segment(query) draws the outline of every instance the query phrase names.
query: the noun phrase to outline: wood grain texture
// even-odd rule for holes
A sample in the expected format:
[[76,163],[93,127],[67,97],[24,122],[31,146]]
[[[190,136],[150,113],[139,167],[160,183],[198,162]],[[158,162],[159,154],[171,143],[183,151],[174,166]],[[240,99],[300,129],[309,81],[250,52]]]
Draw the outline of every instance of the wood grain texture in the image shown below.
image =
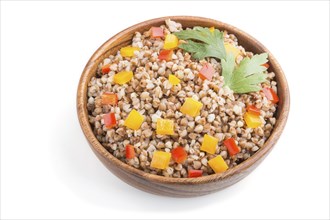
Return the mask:
[[[285,126],[289,112],[290,98],[288,85],[284,74],[279,64],[271,53],[258,41],[246,33],[230,25],[214,20],[206,18],[185,16],[169,16],[146,21],[133,26],[124,30],[111,38],[100,47],[91,57],[84,69],[80,79],[77,94],[77,109],[79,121],[84,134],[89,144],[96,155],[108,169],[118,177],[127,183],[139,189],[152,193],[160,195],[176,197],[191,197],[204,195],[221,190],[241,180],[257,167],[265,158],[273,148],[280,136]],[[169,178],[146,173],[130,166],[120,161],[107,151],[99,142],[94,135],[88,120],[87,103],[87,85],[93,75],[94,77],[98,65],[102,60],[111,54],[115,54],[120,48],[129,44],[133,36],[136,31],[142,32],[147,30],[154,26],[161,26],[167,18],[180,22],[184,27],[202,26],[209,27],[213,26],[221,30],[226,30],[230,33],[235,34],[240,44],[248,51],[256,53],[268,52],[269,57],[270,70],[275,72],[278,85],[278,95],[280,100],[276,114],[277,122],[270,137],[265,143],[264,147],[251,157],[237,166],[219,174],[215,174],[198,178]]]

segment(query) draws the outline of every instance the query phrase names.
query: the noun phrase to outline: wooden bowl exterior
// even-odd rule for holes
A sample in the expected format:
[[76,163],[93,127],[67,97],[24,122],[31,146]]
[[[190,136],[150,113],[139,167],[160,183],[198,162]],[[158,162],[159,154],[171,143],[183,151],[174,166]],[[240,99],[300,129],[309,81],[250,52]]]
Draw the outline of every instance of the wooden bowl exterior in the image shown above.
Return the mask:
[[[138,24],[124,30],[111,38],[100,47],[92,56],[85,67],[81,76],[77,93],[77,109],[80,125],[89,144],[96,155],[108,169],[118,177],[127,183],[139,189],[155,194],[174,197],[191,197],[204,195],[221,190],[241,180],[257,167],[273,148],[280,136],[285,126],[289,111],[290,98],[288,85],[284,74],[280,66],[274,57],[264,46],[251,36],[232,26],[215,20],[200,17],[180,16],[170,16],[149,20]],[[129,44],[133,36],[136,31],[142,32],[147,30],[154,26],[161,26],[167,18],[181,23],[185,27],[202,26],[209,27],[213,26],[221,30],[227,30],[238,38],[240,45],[244,46],[247,51],[251,51],[255,53],[267,52],[269,55],[270,70],[275,72],[278,85],[278,95],[280,100],[276,114],[277,122],[271,135],[262,148],[250,158],[237,166],[223,173],[206,176],[198,178],[169,178],[146,173],[130,166],[122,162],[116,158],[101,145],[94,135],[88,120],[87,103],[87,86],[92,76],[94,76],[98,65],[102,60],[111,54],[115,54],[120,48]]]

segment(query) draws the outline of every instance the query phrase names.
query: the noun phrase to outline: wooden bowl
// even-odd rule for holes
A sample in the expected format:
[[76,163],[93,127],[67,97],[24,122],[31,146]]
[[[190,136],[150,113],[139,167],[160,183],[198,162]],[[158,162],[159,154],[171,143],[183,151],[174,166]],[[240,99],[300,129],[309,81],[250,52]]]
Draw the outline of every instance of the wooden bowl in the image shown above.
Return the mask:
[[[255,39],[246,33],[230,25],[214,20],[206,18],[185,16],[169,16],[150,20],[137,24],[122,31],[111,38],[102,45],[92,56],[83,70],[80,80],[77,93],[77,111],[81,127],[88,142],[95,154],[110,171],[125,182],[139,189],[152,193],[166,196],[179,197],[190,197],[199,196],[215,192],[225,188],[237,182],[245,177],[260,164],[272,149],[279,138],[285,126],[289,111],[289,103],[290,101],[288,85],[284,74],[279,64],[271,53],[260,43]],[[248,51],[255,53],[267,52],[269,56],[270,71],[275,72],[278,89],[279,102],[276,114],[277,122],[273,130],[271,135],[263,147],[247,160],[223,173],[196,178],[170,178],[147,173],[126,164],[115,157],[102,146],[93,133],[91,126],[88,120],[87,103],[87,86],[92,76],[95,76],[97,67],[100,62],[111,54],[115,54],[117,50],[126,45],[130,44],[133,36],[136,31],[143,32],[150,29],[153,26],[161,26],[167,18],[181,23],[185,29],[187,27],[200,26],[209,27],[213,26],[221,30],[226,30],[236,36],[240,44]]]

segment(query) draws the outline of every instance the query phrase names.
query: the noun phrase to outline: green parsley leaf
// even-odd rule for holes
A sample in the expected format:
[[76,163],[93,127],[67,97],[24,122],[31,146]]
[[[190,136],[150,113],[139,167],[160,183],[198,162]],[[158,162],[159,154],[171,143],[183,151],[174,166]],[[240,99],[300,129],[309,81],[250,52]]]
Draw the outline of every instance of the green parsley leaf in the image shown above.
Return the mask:
[[251,59],[246,57],[240,62],[239,66],[235,66],[235,59],[233,53],[228,53],[226,59],[221,59],[222,69],[222,75],[224,78],[225,86],[227,86],[236,93],[242,93],[255,92],[260,90],[261,88],[259,84],[266,80],[267,76],[264,72],[267,68],[261,65],[267,62],[268,53],[263,53],[259,55],[254,55]]
[[223,36],[223,32],[221,32],[216,28],[213,33],[207,28],[199,27],[195,27],[191,30],[185,30],[174,33],[179,39],[186,40],[186,43],[178,45],[180,48],[192,54],[193,58],[200,60],[206,57],[213,57],[221,60],[222,70],[222,74],[224,78],[225,86],[227,86],[236,93],[242,93],[255,92],[261,90],[260,83],[265,81],[267,76],[264,72],[267,68],[261,65],[267,62],[268,53],[264,53],[259,55],[254,55],[251,59],[247,57],[242,60],[238,66],[235,66],[235,56],[231,53],[227,54],[224,45]]
[[223,32],[221,32],[216,28],[213,33],[207,28],[199,27],[195,27],[191,30],[184,30],[179,32],[173,33],[180,39],[185,40],[188,42],[178,46],[186,51],[191,53],[194,58],[200,60],[206,57],[212,57],[222,59],[226,57],[226,53],[223,41]]

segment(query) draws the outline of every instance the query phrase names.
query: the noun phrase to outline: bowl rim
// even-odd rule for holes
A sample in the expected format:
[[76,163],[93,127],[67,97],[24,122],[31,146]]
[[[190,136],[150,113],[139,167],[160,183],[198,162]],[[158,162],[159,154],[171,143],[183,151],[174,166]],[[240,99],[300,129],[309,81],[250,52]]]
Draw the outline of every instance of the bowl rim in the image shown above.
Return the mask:
[[[192,16],[168,16],[151,19],[141,22],[131,26],[111,37],[96,50],[87,63],[81,75],[77,91],[77,110],[79,122],[85,136],[91,147],[95,151],[108,163],[121,169],[125,169],[129,173],[135,176],[161,183],[176,184],[196,184],[213,182],[233,176],[242,172],[257,162],[261,162],[264,156],[270,152],[282,133],[288,117],[290,104],[290,96],[288,84],[284,72],[275,58],[267,48],[253,37],[241,30],[233,26],[223,22],[208,18]],[[259,149],[256,153],[249,158],[238,165],[222,173],[213,174],[196,178],[182,178],[166,177],[145,172],[127,164],[118,159],[105,149],[95,136],[89,123],[87,108],[87,87],[88,83],[87,79],[93,65],[97,65],[96,60],[106,52],[111,44],[120,38],[120,36],[124,36],[133,30],[140,29],[149,24],[164,22],[167,18],[179,22],[183,20],[195,20],[197,24],[202,22],[209,22],[215,24],[215,26],[221,26],[230,33],[238,34],[247,38],[257,47],[263,51],[268,53],[270,63],[276,75],[281,75],[281,77],[276,77],[277,82],[281,81],[281,85],[286,89],[282,91],[284,99],[279,101],[282,106],[280,114],[277,112],[278,116],[277,121],[273,130],[263,147]],[[279,105],[276,110],[278,111]]]

